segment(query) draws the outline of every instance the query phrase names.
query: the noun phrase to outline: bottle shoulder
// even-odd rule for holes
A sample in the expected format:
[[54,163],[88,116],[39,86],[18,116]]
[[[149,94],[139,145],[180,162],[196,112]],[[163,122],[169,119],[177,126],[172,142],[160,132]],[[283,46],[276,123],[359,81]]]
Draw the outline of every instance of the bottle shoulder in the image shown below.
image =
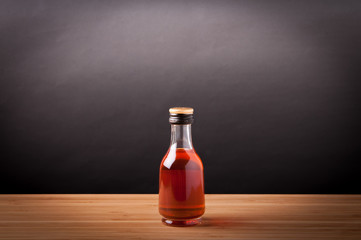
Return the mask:
[[203,165],[201,160],[197,153],[196,153],[194,149],[188,149],[178,148],[176,149],[169,149],[162,160],[160,168],[166,170],[178,170],[182,169],[185,170],[203,170]]

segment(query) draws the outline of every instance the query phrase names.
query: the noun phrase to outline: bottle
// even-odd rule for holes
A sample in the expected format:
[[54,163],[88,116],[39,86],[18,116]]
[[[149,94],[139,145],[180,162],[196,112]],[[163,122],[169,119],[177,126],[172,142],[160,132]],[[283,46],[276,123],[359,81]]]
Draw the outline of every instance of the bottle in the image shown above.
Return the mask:
[[160,166],[159,183],[159,212],[163,217],[161,222],[171,226],[191,226],[201,223],[201,217],[205,211],[204,184],[203,169],[203,165],[201,160],[193,148],[191,132],[191,125],[193,121],[193,108],[177,107],[169,109],[170,115],[169,121],[171,124],[171,137],[170,146],[162,161]]

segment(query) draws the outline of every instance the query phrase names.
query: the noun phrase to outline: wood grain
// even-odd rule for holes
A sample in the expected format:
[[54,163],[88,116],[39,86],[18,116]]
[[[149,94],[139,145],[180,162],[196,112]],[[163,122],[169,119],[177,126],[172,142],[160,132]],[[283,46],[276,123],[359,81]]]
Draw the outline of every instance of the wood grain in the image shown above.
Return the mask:
[[157,195],[0,195],[0,239],[102,239],[361,239],[361,195],[206,195],[206,211],[203,224],[195,227],[182,228],[168,227],[161,223],[157,208]]

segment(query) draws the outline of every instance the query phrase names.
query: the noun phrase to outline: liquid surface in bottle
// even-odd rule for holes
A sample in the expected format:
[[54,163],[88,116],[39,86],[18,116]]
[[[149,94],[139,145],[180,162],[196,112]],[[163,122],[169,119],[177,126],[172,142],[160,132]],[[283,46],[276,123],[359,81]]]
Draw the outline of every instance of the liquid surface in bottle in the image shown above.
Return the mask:
[[204,212],[205,208],[203,174],[203,166],[201,160],[193,149],[189,149],[177,148],[176,150],[170,149],[163,159],[160,167],[159,192],[159,211],[162,216],[171,219],[188,219],[200,217]]

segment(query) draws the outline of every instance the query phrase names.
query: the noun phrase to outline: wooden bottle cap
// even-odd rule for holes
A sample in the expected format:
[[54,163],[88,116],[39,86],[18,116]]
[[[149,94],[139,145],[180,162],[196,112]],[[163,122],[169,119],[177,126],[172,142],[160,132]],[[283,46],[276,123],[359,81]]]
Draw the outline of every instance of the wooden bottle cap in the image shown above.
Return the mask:
[[193,108],[187,107],[172,107],[174,108],[170,108],[169,111],[170,114],[193,114],[194,110]]

